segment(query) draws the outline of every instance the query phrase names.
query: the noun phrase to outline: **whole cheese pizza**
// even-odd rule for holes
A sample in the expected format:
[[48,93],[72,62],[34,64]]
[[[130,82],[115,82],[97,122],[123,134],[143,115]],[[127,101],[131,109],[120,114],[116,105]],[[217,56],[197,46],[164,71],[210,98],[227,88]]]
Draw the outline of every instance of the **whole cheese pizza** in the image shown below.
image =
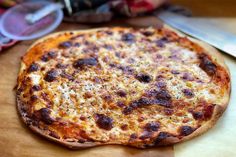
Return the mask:
[[203,133],[213,126],[226,108],[230,97],[230,75],[228,69],[219,53],[213,48],[206,44],[186,36],[165,25],[157,28],[123,28],[119,27],[63,32],[53,34],[41,39],[31,46],[22,58],[21,65],[17,81],[16,93],[18,110],[23,120],[29,128],[47,138],[62,144],[70,148],[86,148],[100,145],[115,144],[126,145],[141,148],[168,145],[187,140]]

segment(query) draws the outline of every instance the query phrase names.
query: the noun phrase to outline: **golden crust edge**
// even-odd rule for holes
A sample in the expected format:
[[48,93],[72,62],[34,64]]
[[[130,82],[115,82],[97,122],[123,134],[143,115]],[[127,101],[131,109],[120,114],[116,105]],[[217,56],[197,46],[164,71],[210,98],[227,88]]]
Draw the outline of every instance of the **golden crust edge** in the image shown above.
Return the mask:
[[[158,146],[164,146],[186,141],[200,135],[204,133],[214,126],[219,118],[220,118],[228,105],[229,104],[231,88],[231,83],[229,80],[229,88],[225,96],[224,103],[225,101],[225,103],[221,105],[217,105],[214,110],[211,120],[210,120],[191,134],[180,139],[176,137],[168,137],[164,140],[159,143],[158,142]],[[172,31],[176,33],[180,36],[185,37],[191,41],[199,45],[204,49],[206,53],[212,57],[215,61],[217,63],[223,67],[227,70],[229,77],[230,73],[229,69],[225,63],[223,57],[218,50],[204,42],[201,41],[193,38],[184,34],[173,28],[163,23],[163,27]],[[68,142],[60,140],[57,139],[45,134],[44,132],[37,127],[30,125],[29,127],[35,132],[40,134],[40,135],[45,137],[50,140],[59,143],[72,149],[80,149],[98,146],[105,145],[113,144],[117,144],[119,143],[106,142],[108,143],[96,142],[83,143],[73,142]],[[36,41],[29,47],[26,53],[33,47],[37,44],[46,40],[47,39],[52,38],[60,34],[66,33],[67,32],[80,33],[91,32],[108,28],[110,27],[103,27],[101,28],[92,29],[73,31],[69,31],[71,30],[58,32],[51,34]],[[22,120],[26,123],[26,119],[25,118],[22,114],[20,109],[20,105],[21,103],[19,99],[19,98],[18,94],[16,97],[17,103],[18,112],[19,112]],[[24,62],[22,60],[21,62],[21,66],[19,71],[19,75],[24,70],[25,66]],[[113,29],[124,29],[126,28],[118,27],[113,27]]]

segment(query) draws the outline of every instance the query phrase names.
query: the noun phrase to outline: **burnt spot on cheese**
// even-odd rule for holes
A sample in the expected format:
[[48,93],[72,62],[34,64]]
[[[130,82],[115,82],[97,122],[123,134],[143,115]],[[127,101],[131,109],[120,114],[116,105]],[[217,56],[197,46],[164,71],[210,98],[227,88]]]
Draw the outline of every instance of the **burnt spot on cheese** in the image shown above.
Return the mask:
[[152,81],[152,77],[149,75],[147,74],[142,73],[138,74],[134,77],[139,81],[144,83],[148,83]]
[[145,93],[146,96],[150,95],[149,96],[151,97],[146,97],[144,96],[139,99],[132,102],[127,106],[126,106],[122,112],[122,113],[126,115],[130,114],[133,110],[144,107],[151,105],[158,105],[169,108],[172,107],[172,100],[170,95],[167,90],[163,89],[159,91],[155,90],[153,90],[152,93]]
[[125,107],[125,103],[120,101],[119,101],[116,103],[118,107],[122,108]]
[[113,32],[108,30],[103,32],[108,35],[113,35]]
[[141,33],[145,36],[150,36],[154,35],[154,32],[152,31],[145,31]]
[[58,74],[57,70],[53,69],[49,71],[48,71],[45,76],[44,79],[44,80],[48,82],[52,82],[56,80],[58,75]]
[[96,114],[95,117],[96,123],[99,128],[106,130],[111,130],[113,127],[113,119],[103,114]]
[[34,72],[38,70],[39,70],[39,65],[35,63],[33,63],[29,66],[28,71],[29,72]]
[[179,132],[180,136],[185,136],[189,135],[196,130],[190,126],[182,126],[179,128]]
[[34,102],[39,98],[35,95],[32,95],[30,98],[31,101]]
[[50,125],[54,122],[54,119],[50,117],[51,110],[47,108],[41,108],[40,110],[36,111],[39,117],[37,118],[41,118],[39,119],[45,123],[45,124]]
[[209,76],[211,76],[215,75],[217,70],[217,66],[210,60],[208,56],[204,55],[200,55],[199,60],[200,58],[200,63],[199,67],[205,71]]
[[127,108],[126,106],[122,112],[124,115],[127,115],[131,113],[134,109],[132,106],[127,106]]
[[56,58],[57,54],[56,52],[52,51],[51,51],[47,53],[42,56],[41,55],[41,60],[45,62],[49,61],[51,59]]
[[112,100],[112,96],[109,94],[103,94],[102,97],[102,99],[106,101],[107,102],[111,102]]
[[121,70],[122,70],[123,73],[131,75],[134,73],[134,69],[133,69],[129,66],[122,66],[120,64],[117,68]]
[[138,108],[141,108],[152,104],[155,102],[151,99],[149,99],[147,98],[143,97],[139,99],[132,102],[127,106],[126,106],[122,112],[123,114],[127,115],[129,114],[134,110]]
[[122,124],[120,128],[125,131],[126,130],[128,129],[128,125],[127,124],[123,124],[123,126]]
[[64,71],[62,71],[60,75],[60,76],[69,80],[72,81],[74,80],[74,77],[70,74],[69,74]]
[[211,105],[204,103],[202,103],[202,105],[197,107],[193,110],[194,109],[190,109],[189,111],[192,115],[194,119],[199,120],[207,120],[211,118],[214,110],[215,105],[213,104],[209,104]]
[[175,75],[180,74],[180,72],[176,70],[171,70],[171,73]]
[[30,93],[33,93],[35,91],[40,91],[41,89],[42,88],[38,85],[33,85],[30,90]]
[[108,44],[104,44],[103,47],[108,50],[112,50],[113,48],[113,46]]
[[83,68],[89,66],[96,66],[98,63],[97,59],[92,57],[90,58],[85,58],[76,60],[73,64],[73,67],[76,68]]
[[119,90],[115,93],[119,96],[122,97],[126,97],[127,93],[123,90]]
[[59,64],[56,64],[56,68],[62,69],[67,67],[67,65],[61,63],[57,63]]
[[73,45],[76,47],[80,47],[81,45],[81,44],[77,42]]
[[68,41],[64,41],[66,42],[63,42],[59,44],[59,48],[63,48],[63,49],[72,47],[73,43],[72,45],[72,42]]
[[149,122],[151,123],[147,123],[144,128],[146,131],[153,132],[158,131],[158,130],[160,126],[160,124],[156,122]]
[[171,107],[171,105],[172,101],[171,96],[168,92],[167,90],[159,90],[161,91],[157,91],[156,94],[155,99],[156,97],[156,103],[157,103],[162,106],[167,107]]
[[122,41],[126,42],[131,43],[135,41],[135,37],[134,34],[130,33],[124,33],[126,34],[122,34],[121,39]]
[[187,98],[191,98],[194,97],[194,94],[192,90],[190,89],[183,89],[182,91]]

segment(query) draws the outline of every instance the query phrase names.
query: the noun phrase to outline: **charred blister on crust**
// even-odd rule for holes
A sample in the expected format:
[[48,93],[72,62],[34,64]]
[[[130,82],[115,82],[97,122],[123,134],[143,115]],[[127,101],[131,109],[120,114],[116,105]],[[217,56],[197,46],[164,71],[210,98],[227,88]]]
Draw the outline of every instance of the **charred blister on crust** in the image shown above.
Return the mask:
[[212,76],[216,74],[217,70],[217,66],[210,60],[208,56],[204,55],[200,55],[199,57],[200,61],[200,63],[199,67],[205,71],[209,76]]
[[49,135],[57,139],[60,139],[60,136],[54,131],[50,131]]
[[134,140],[138,138],[137,134],[133,133],[130,135],[129,142],[133,142]]
[[214,105],[209,105],[205,107],[204,108],[204,116],[205,120],[210,119],[212,116],[214,109],[215,105],[213,104]]
[[52,82],[56,80],[58,75],[58,74],[57,70],[53,69],[49,71],[48,71],[45,76],[44,79],[44,80],[48,82]]
[[47,108],[41,108],[40,110],[36,111],[36,117],[37,117],[46,124],[49,125],[51,125],[54,121],[54,119],[50,117],[51,110]]
[[185,136],[189,135],[196,130],[190,126],[182,126],[179,128],[179,132],[180,136]]
[[197,111],[193,111],[191,112],[194,119],[199,120],[204,119],[204,115],[203,112]]
[[56,58],[57,54],[56,52],[52,51],[51,51],[47,53],[42,56],[41,55],[41,60],[45,62],[50,61],[48,60],[52,59]]
[[152,81],[152,77],[149,75],[147,74],[142,73],[138,74],[134,77],[139,81],[144,83],[148,83]]
[[157,137],[154,141],[153,145],[154,144],[155,145],[159,145],[159,143],[167,138],[173,136],[169,133],[165,132],[160,132]]
[[86,66],[96,66],[98,63],[97,59],[92,57],[90,58],[85,58],[76,60],[73,64],[73,67],[76,68],[82,68]]
[[59,44],[59,48],[63,48],[63,49],[72,47],[72,45],[73,45],[71,41],[67,41],[63,42]]
[[194,119],[199,120],[209,120],[211,118],[214,111],[215,106],[216,105],[212,104],[211,105],[203,103],[202,106],[196,107],[194,111],[193,109],[189,110],[189,111],[192,115]]
[[187,98],[191,98],[194,97],[194,94],[192,90],[190,89],[183,89],[182,91]]
[[103,114],[96,114],[95,117],[96,123],[99,128],[106,130],[111,130],[113,127],[113,119]]
[[34,72],[39,70],[39,65],[35,63],[33,63],[29,66],[28,71],[29,72]]

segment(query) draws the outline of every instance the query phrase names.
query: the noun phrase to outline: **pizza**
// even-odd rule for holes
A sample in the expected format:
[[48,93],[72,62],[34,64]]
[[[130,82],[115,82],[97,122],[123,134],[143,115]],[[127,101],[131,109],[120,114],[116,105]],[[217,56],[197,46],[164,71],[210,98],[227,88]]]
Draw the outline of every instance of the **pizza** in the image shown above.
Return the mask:
[[218,51],[204,43],[186,36],[168,26],[164,25],[160,27],[138,28],[130,28],[118,27],[73,31],[60,32],[41,39],[32,45],[22,58],[20,71],[18,76],[16,90],[17,106],[20,116],[29,128],[47,138],[70,148],[84,148],[110,144],[126,145],[141,148],[169,145],[188,140],[206,131],[212,127],[227,107],[230,96],[230,76],[229,71]]

